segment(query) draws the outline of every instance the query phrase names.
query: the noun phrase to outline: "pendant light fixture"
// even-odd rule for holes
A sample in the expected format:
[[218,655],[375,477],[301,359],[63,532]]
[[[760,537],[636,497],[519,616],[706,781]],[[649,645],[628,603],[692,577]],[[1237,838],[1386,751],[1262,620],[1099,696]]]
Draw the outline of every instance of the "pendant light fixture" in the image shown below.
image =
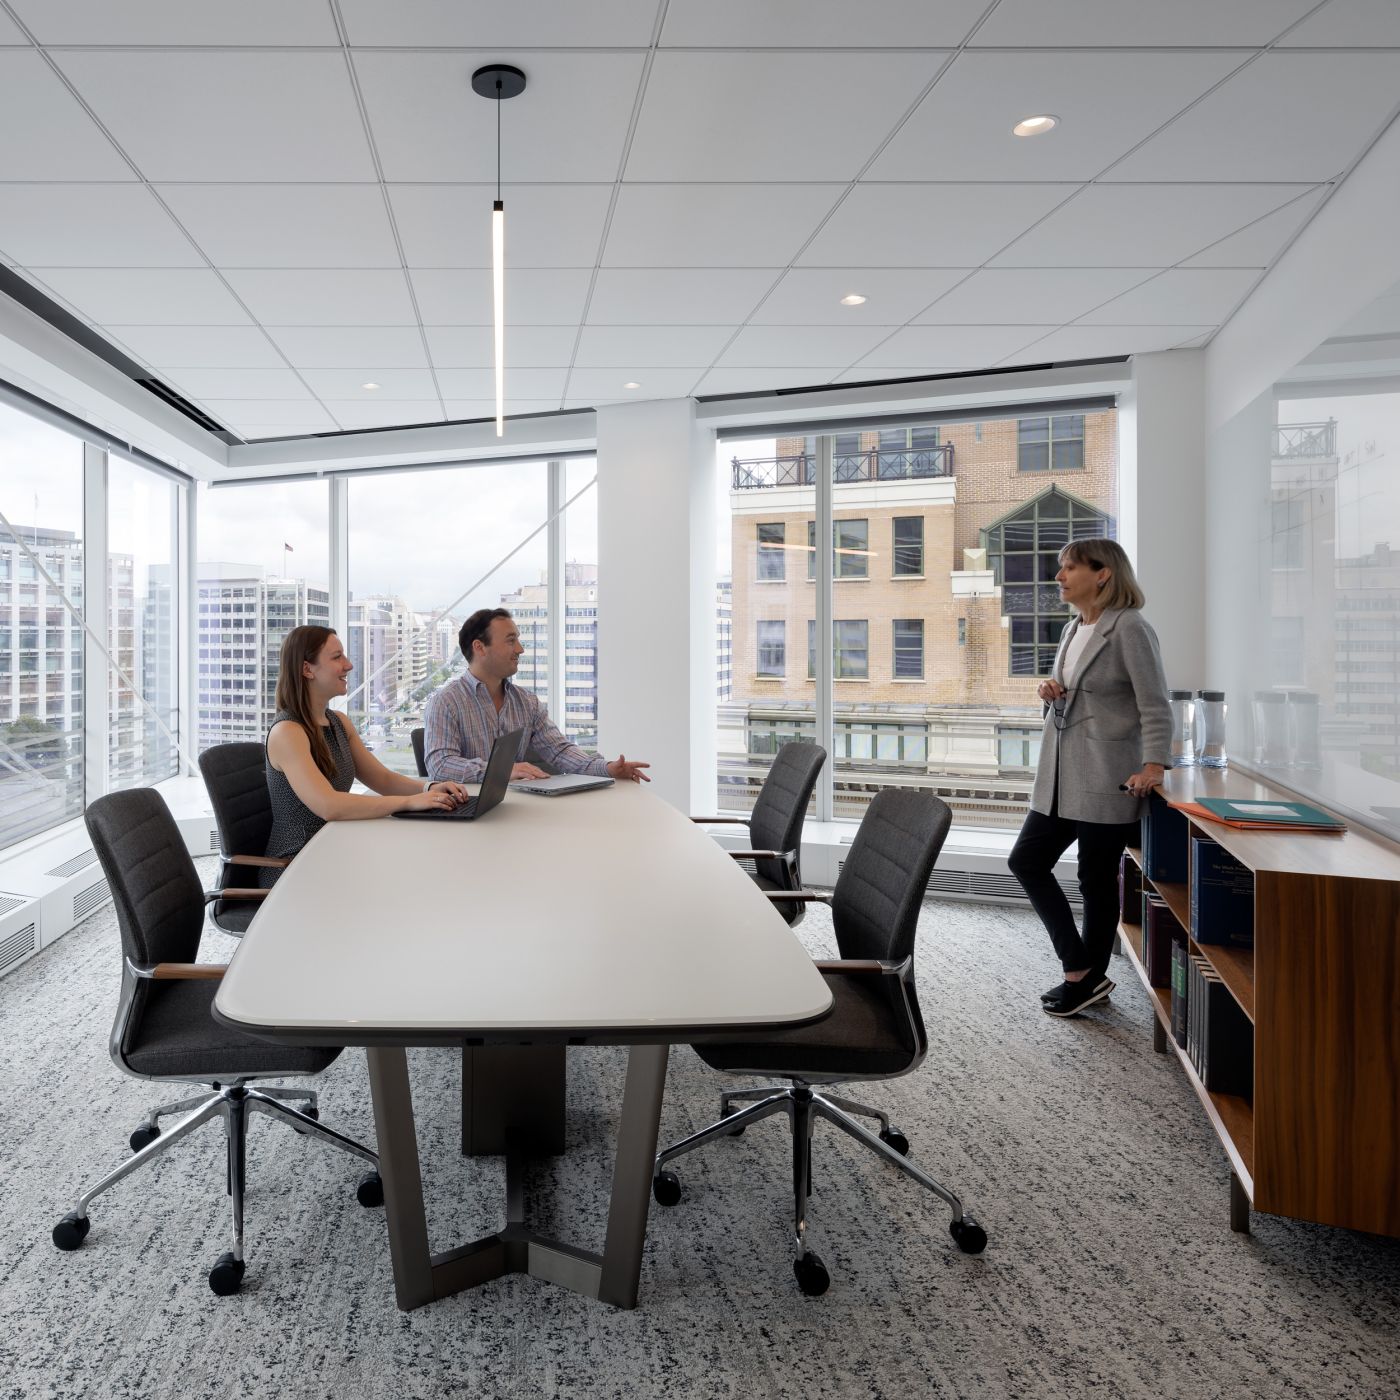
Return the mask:
[[503,437],[504,399],[504,206],[501,194],[501,132],[500,103],[523,92],[526,86],[526,74],[513,66],[494,64],[477,69],[472,76],[472,88],[476,93],[497,103],[497,187],[492,216],[493,317],[496,415],[496,434]]

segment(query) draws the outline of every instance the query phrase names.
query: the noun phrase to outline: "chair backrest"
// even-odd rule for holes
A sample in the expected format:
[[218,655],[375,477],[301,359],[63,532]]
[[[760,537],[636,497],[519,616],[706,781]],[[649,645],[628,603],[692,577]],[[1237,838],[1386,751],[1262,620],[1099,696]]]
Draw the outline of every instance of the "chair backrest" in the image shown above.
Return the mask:
[[212,806],[224,855],[265,855],[274,817],[267,782],[263,746],[255,742],[232,742],[212,747],[200,754],[198,761]]
[[914,790],[887,789],[878,793],[869,805],[838,877],[832,900],[832,920],[842,959],[875,959],[900,963],[913,952],[917,919],[933,866],[951,825],[951,808],[930,792]]
[[414,727],[410,733],[410,740],[415,760],[418,776],[425,778],[429,777],[426,763],[424,741],[425,731],[424,727]]
[[196,961],[204,920],[205,897],[192,860],[164,799],[151,788],[137,788],[99,798],[86,808],[85,823],[113,896],[124,952],[135,964]]
[[[753,808],[749,829],[753,848],[785,852],[799,850],[806,810],[819,774],[827,756],[825,749],[811,742],[789,742],[779,749]],[[790,880],[782,863],[775,861],[756,861],[757,874],[786,887]]]

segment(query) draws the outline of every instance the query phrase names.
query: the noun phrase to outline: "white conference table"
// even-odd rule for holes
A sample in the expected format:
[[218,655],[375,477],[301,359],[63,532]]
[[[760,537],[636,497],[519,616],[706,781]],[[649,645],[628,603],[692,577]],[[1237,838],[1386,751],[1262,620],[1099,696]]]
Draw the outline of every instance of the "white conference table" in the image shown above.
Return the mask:
[[[724,1033],[805,1024],[828,1013],[831,994],[796,938],[741,868],[693,823],[639,785],[627,784],[553,799],[514,793],[481,820],[468,822],[376,821],[328,823],[277,882],[234,955],[214,1003],[217,1018],[248,1033],[290,1043],[366,1046],[398,1306],[406,1310],[511,1272],[526,1272],[618,1306],[635,1307],[669,1045]],[[500,1130],[507,1153],[507,1224],[494,1235],[435,1256],[429,1251],[405,1046],[484,1046]],[[523,1185],[528,1153],[562,1148],[564,1045],[630,1044],[604,1252],[600,1255],[535,1235],[525,1227]],[[518,1122],[509,1119],[509,1104],[530,1101],[532,1074],[550,1077],[548,1057],[556,1057],[559,1078]]]

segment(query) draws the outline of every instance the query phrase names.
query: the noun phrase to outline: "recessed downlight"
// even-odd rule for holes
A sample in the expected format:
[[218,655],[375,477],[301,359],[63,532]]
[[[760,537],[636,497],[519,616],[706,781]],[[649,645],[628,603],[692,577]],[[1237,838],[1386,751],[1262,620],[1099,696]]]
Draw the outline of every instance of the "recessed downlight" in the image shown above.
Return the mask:
[[1033,136],[1043,134],[1054,128],[1058,123],[1058,117],[1048,114],[1038,114],[1023,119],[1012,128],[1013,134],[1020,136]]
[[635,390],[641,387],[640,383],[633,381],[628,381],[621,386],[628,390]]
[[862,305],[867,301],[867,296],[856,293],[852,293],[844,296],[840,300],[840,304],[850,307]]
[[364,390],[372,391],[380,389],[381,385],[372,381],[362,383],[361,388]]

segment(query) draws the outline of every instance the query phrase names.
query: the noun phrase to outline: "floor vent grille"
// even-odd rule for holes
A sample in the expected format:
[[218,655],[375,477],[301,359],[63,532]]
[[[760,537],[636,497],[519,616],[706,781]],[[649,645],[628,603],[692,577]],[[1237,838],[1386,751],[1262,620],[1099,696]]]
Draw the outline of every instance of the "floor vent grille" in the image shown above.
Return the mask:
[[212,854],[222,854],[222,848],[221,839],[217,827],[210,830],[209,839],[209,852]]
[[33,953],[37,950],[37,922],[32,920],[0,941],[0,975]]
[[73,923],[78,922],[111,898],[110,887],[104,877],[92,886],[76,895],[73,904]]
[[75,874],[97,860],[95,850],[89,849],[45,872],[48,876],[58,878],[65,878]]
[[24,899],[6,895],[0,895],[0,916],[10,912],[15,909],[20,907],[25,901]]

